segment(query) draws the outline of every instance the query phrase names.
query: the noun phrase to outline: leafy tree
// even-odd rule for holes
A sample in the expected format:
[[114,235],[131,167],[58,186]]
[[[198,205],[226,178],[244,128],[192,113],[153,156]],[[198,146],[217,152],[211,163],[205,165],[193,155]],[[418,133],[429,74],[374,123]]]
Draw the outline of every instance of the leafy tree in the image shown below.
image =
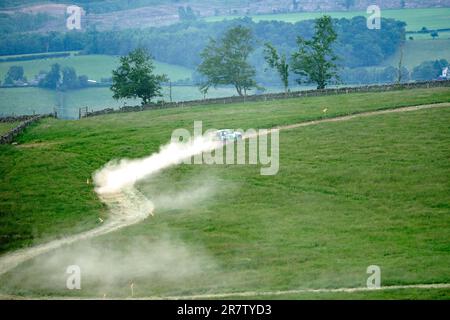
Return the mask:
[[240,97],[246,95],[248,91],[257,86],[254,77],[256,73],[255,69],[249,64],[248,60],[249,56],[254,50],[252,42],[252,33],[250,29],[241,26],[237,26],[228,30],[222,39],[218,42],[212,39],[201,54],[203,60],[197,70],[208,79],[201,85],[201,89],[204,93],[212,86],[216,87],[219,85],[233,85]]
[[293,72],[299,75],[298,83],[308,82],[312,82],[316,83],[318,89],[324,89],[330,81],[339,79],[338,75],[336,62],[338,58],[333,51],[332,45],[337,40],[337,35],[334,29],[332,20],[330,16],[324,16],[316,20],[315,27],[315,34],[311,40],[306,40],[299,36],[297,39],[298,49],[292,56],[292,68]]
[[79,87],[79,83],[77,75],[75,69],[72,67],[64,67],[62,70],[62,86],[66,89],[74,89]]
[[179,7],[178,10],[179,19],[183,21],[192,21],[197,19],[197,17],[196,15],[190,6],[185,7],[187,8],[181,7]]
[[5,84],[14,84],[15,81],[26,81],[26,77],[24,75],[24,70],[22,66],[11,66],[8,71],[5,77]]
[[441,60],[431,61],[426,61],[422,62],[419,66],[415,67],[412,72],[411,77],[413,80],[424,81],[437,79],[441,75],[443,68],[449,66],[448,60],[442,59]]
[[355,5],[355,0],[344,0],[343,3],[346,9],[348,10]]
[[400,70],[401,71],[397,70],[399,74],[400,82],[406,82],[410,80],[410,72],[407,67],[402,66],[400,69]]
[[397,78],[398,80],[398,69],[392,66],[387,66],[383,71],[381,77],[383,81],[383,82],[392,83],[396,81]]
[[266,43],[264,51],[265,59],[271,68],[276,69],[283,83],[286,94],[288,92],[289,82],[289,65],[287,62],[286,56],[284,54],[280,56],[275,47],[273,47],[270,43]]
[[59,64],[53,64],[49,73],[47,73],[45,77],[40,81],[39,86],[46,88],[53,89],[58,89],[61,83],[61,68]]
[[166,75],[155,75],[153,61],[150,55],[143,48],[138,48],[127,55],[120,58],[120,66],[115,70],[113,72],[111,90],[114,92],[113,99],[128,98],[138,98],[142,99],[142,104],[146,104],[150,102],[153,97],[162,96],[161,91],[162,90],[161,83],[168,80]]
[[79,86],[83,88],[88,86],[89,85],[88,78],[86,75],[82,75],[78,77],[78,80]]

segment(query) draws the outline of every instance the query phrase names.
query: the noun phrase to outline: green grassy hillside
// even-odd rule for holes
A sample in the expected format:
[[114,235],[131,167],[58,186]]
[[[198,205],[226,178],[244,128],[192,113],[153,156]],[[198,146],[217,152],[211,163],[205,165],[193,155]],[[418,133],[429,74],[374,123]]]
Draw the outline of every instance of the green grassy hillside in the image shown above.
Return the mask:
[[[331,288],[365,286],[367,265],[381,265],[383,285],[426,283],[448,283],[449,247],[448,232],[450,227],[448,193],[450,150],[448,146],[450,107],[397,114],[381,115],[338,123],[330,123],[280,132],[280,172],[275,176],[260,176],[258,166],[195,166],[183,165],[171,168],[141,183],[138,188],[152,200],[179,191],[189,192],[197,183],[205,183],[217,191],[195,206],[182,202],[176,206],[161,207],[156,207],[155,216],[137,225],[88,241],[84,241],[33,260],[1,277],[0,290],[5,293],[38,295],[129,296],[129,283],[135,283],[135,296],[169,295],[309,288]],[[111,115],[74,121],[46,119],[28,129],[19,138],[19,146],[0,146],[0,228],[2,252],[95,227],[106,217],[106,211],[86,181],[97,168],[114,158],[135,158],[151,154],[170,139],[171,132],[177,128],[191,129],[195,120],[202,120],[204,128],[264,128],[358,112],[438,102],[450,102],[450,89],[433,89],[282,100],[259,103],[207,106]],[[76,262],[99,266],[102,273],[83,273],[83,291],[74,293],[65,289],[65,267]],[[400,291],[395,292],[347,294],[344,298],[435,298],[448,296],[448,290]],[[292,295],[287,298],[342,298],[343,294]],[[135,259],[136,249],[141,263],[121,272],[119,266]],[[162,249],[167,254],[162,259],[164,269],[151,269]],[[181,260],[170,260],[171,251],[176,251]],[[116,275],[113,282],[108,276],[108,271]],[[89,261],[82,260],[88,254]]]

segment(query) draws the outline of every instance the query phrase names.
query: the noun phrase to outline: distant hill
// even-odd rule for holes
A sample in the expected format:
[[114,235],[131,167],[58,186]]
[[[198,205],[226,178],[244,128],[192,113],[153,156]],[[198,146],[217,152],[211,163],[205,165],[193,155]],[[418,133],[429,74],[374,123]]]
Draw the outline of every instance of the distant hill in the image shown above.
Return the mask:
[[172,6],[177,8],[179,6],[191,6],[200,11],[201,7],[210,8],[214,8],[220,10],[256,10],[262,13],[268,13],[271,11],[309,11],[332,10],[364,9],[373,4],[379,5],[385,9],[412,8],[418,8],[441,7],[450,6],[450,0],[430,0],[426,1],[420,0],[249,0],[245,1],[235,0],[151,0],[77,0],[73,1],[55,0],[5,0],[0,2],[0,8],[6,8],[23,7],[35,5],[50,4],[76,4],[90,9],[91,13],[97,13],[117,11],[137,8],[149,6]]
[[417,8],[450,7],[450,0],[431,0],[427,1],[417,0],[313,0],[249,0],[245,1],[235,0],[138,0],[131,1],[127,0],[107,0],[103,1],[95,0],[79,0],[67,2],[63,0],[8,0],[0,2],[0,16],[16,14],[43,14],[51,16],[46,24],[32,31],[61,31],[65,26],[66,8],[68,4],[76,4],[82,7],[85,26],[94,24],[100,30],[154,27],[169,25],[180,21],[180,7],[190,8],[193,18],[203,18],[254,15],[281,13],[355,11],[365,11],[368,6],[375,3],[380,5],[382,9]]

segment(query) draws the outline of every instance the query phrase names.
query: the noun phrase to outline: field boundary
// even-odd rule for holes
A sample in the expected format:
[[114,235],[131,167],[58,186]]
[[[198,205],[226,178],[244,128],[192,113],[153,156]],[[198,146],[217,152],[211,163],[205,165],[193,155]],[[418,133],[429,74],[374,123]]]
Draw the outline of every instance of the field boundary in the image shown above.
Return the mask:
[[6,133],[0,136],[0,145],[3,144],[8,144],[12,143],[15,137],[21,133],[22,133],[25,128],[34,123],[44,118],[51,117],[55,117],[55,115],[53,114],[47,114],[43,115],[29,116],[13,117],[9,117],[0,122],[14,122],[18,120],[22,122],[14,128],[10,130]]
[[310,97],[347,94],[354,93],[382,92],[400,90],[406,90],[423,88],[446,87],[450,87],[450,80],[445,80],[441,81],[429,81],[409,83],[381,85],[374,85],[317,90],[295,91],[284,93],[272,93],[266,94],[245,96],[241,97],[237,96],[197,100],[193,100],[177,102],[161,102],[149,104],[141,106],[125,106],[118,109],[111,108],[95,111],[88,111],[88,108],[80,108],[79,119],[83,118],[115,113],[132,112],[136,112],[148,110],[185,107],[206,105],[239,103],[263,101],[267,101],[305,97]]

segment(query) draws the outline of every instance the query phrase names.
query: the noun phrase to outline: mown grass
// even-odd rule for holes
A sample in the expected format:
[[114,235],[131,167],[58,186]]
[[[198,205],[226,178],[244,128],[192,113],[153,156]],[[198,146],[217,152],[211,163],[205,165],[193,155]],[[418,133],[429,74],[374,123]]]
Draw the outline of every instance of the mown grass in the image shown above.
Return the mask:
[[[135,226],[40,257],[5,275],[1,280],[3,290],[8,293],[42,295],[128,296],[130,281],[134,281],[136,296],[188,294],[305,288],[327,288],[365,286],[367,265],[381,265],[383,285],[448,282],[450,210],[449,195],[449,108],[353,119],[344,123],[331,123],[282,132],[280,140],[280,173],[270,177],[260,176],[258,166],[178,166],[165,171],[140,185],[139,189],[151,199],[178,191],[185,191],[202,182],[215,186],[215,194],[200,203],[168,209],[156,208],[155,217]],[[150,154],[167,142],[173,129],[182,127],[191,129],[194,120],[203,120],[204,128],[263,128],[350,113],[426,103],[450,101],[450,92],[447,88],[370,94],[354,94],[346,96],[307,98],[232,105],[199,107],[105,116],[77,121],[59,121],[48,119],[28,129],[19,139],[20,146],[0,146],[0,213],[1,251],[6,251],[94,227],[105,211],[86,181],[94,171],[113,158],[135,158]],[[142,243],[162,242],[189,248],[191,260],[207,258],[198,273],[175,280],[160,270],[147,273],[133,267],[112,285],[97,275],[83,274],[83,291],[69,293],[65,288],[65,268],[79,258],[70,254],[94,247],[104,250],[118,250],[123,254]],[[378,297],[437,298],[448,295],[446,290],[412,292],[380,292]],[[105,275],[117,265],[104,266]],[[373,294],[361,293],[354,296],[370,298]],[[313,294],[297,298],[316,298]],[[342,298],[341,294],[324,296]]]
[[[382,10],[382,18],[391,18],[406,22],[408,31],[418,31],[425,27],[431,30],[449,28],[450,8],[428,8],[424,9],[404,9]],[[277,14],[255,15],[250,16],[255,22],[267,20],[274,20],[294,23],[305,20],[309,20],[318,18],[324,15],[329,15],[336,19],[343,18],[351,19],[356,16],[370,16],[364,11],[351,11],[329,12],[323,11],[325,12],[309,12],[295,13]],[[208,17],[204,19],[211,22],[227,19],[235,19],[243,16],[219,16],[215,17]]]

